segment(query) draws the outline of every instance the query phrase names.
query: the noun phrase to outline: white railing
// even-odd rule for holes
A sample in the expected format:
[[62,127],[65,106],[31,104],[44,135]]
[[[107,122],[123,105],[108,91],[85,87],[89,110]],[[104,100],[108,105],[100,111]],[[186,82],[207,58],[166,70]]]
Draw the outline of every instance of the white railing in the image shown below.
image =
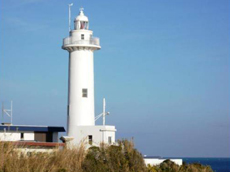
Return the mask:
[[63,46],[64,46],[72,44],[80,44],[78,45],[84,44],[88,44],[93,45],[100,46],[100,43],[99,38],[94,37],[89,40],[77,40],[75,37],[75,39],[71,37],[66,37],[68,38],[64,38],[63,41]]

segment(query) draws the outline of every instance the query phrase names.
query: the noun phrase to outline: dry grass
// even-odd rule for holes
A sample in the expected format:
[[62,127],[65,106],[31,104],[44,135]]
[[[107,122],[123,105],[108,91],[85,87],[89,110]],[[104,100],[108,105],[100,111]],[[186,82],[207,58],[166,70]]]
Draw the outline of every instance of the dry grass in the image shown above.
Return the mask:
[[100,147],[92,147],[86,151],[84,144],[82,144],[78,147],[71,149],[65,149],[53,151],[52,153],[34,153],[28,156],[24,153],[20,153],[17,151],[17,146],[13,145],[12,143],[0,142],[0,172],[120,172],[144,172],[148,169],[145,166],[142,156],[134,147],[133,141],[121,140],[117,146],[110,146],[102,144]]
[[20,153],[17,151],[15,151],[17,147],[11,143],[1,142],[0,143],[0,172],[68,172],[81,172],[82,166],[86,152],[83,144],[79,146],[70,150],[68,149],[59,150],[55,151],[52,153],[33,153],[29,156],[25,155],[24,153]]

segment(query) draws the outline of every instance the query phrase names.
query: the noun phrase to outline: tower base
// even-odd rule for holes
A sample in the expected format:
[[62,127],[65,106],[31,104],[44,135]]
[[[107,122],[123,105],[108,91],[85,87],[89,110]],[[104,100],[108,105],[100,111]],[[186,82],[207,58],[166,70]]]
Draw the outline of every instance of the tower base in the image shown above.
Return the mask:
[[103,125],[99,125],[95,126],[74,126],[75,136],[67,136],[74,138],[74,139],[70,141],[70,144],[73,146],[77,146],[83,143],[87,147],[94,146],[98,146],[102,143],[111,145],[116,144],[115,141],[115,133],[116,131],[115,126]]

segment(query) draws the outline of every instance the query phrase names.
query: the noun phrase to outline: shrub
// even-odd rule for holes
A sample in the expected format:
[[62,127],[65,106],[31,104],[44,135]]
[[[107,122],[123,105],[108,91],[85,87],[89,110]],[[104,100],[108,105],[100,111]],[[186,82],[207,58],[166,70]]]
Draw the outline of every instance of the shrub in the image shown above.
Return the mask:
[[142,155],[134,148],[134,145],[132,141],[124,140],[119,140],[117,146],[111,145],[113,146],[102,145],[99,147],[94,147],[90,148],[85,158],[85,160],[83,164],[83,170],[86,172],[143,172],[147,171]]
[[147,168],[148,168],[148,172],[213,172],[213,171],[210,166],[205,166],[197,163],[191,164],[182,163],[184,164],[180,166],[177,165],[173,162],[169,160],[165,160],[164,162],[159,165],[153,166],[148,165]]

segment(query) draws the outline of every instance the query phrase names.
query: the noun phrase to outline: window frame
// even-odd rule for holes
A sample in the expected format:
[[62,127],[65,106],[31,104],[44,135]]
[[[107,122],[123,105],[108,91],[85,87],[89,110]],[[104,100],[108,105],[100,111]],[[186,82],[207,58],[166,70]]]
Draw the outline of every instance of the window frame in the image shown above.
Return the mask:
[[82,90],[82,97],[84,98],[88,98],[88,89],[84,88]]
[[111,144],[112,144],[112,136],[108,136],[108,143]]
[[81,34],[81,40],[85,40],[84,37],[85,39],[85,35],[83,34]]
[[93,135],[88,135],[88,142],[91,146],[93,142]]

